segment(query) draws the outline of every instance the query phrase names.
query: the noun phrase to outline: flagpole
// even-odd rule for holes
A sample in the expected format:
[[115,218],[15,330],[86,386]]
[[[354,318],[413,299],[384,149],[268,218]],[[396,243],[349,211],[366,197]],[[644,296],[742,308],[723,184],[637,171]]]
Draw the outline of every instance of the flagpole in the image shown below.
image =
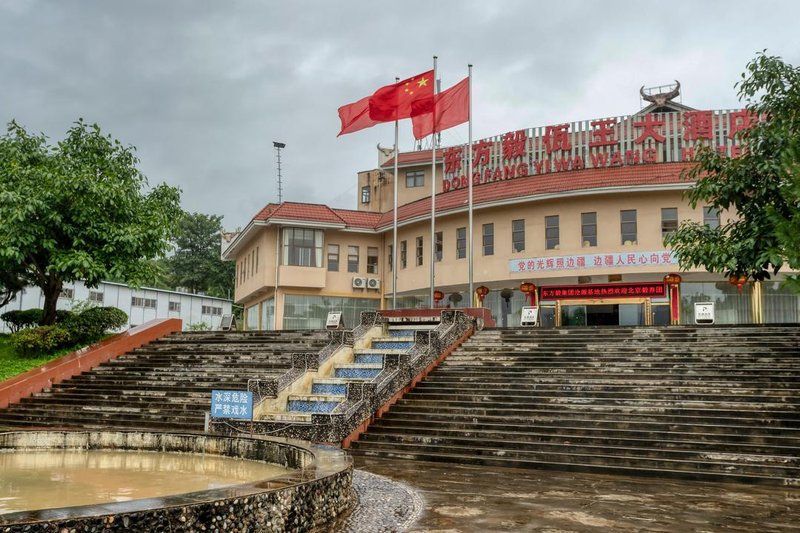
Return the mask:
[[[436,246],[435,237],[435,216],[436,194],[436,111],[434,102],[433,117],[432,150],[431,169],[431,237],[430,272],[430,306],[434,307],[435,303],[434,299],[435,281]],[[437,79],[437,56],[433,56],[433,85],[434,95],[438,94]]]
[[[395,119],[395,126],[394,151],[394,174],[393,197],[393,231],[392,278],[392,309],[397,309],[396,299],[397,287],[397,267],[398,263],[397,259],[399,251],[398,248],[398,237],[397,233],[398,223],[398,167],[399,151],[398,147],[399,141],[399,120]],[[395,81],[399,81],[398,77]]]
[[472,176],[473,172],[472,167],[473,158],[472,153],[472,65],[468,64],[469,92],[468,99],[469,103],[468,140],[468,148],[467,175],[468,181],[468,277],[469,297],[470,307],[474,306],[473,275],[473,181]]

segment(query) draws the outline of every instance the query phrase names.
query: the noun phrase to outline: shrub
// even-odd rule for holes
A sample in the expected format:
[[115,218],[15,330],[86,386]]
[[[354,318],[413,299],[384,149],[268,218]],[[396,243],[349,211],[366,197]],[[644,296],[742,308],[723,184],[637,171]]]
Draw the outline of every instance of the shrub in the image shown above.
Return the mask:
[[84,342],[97,340],[110,330],[117,329],[127,324],[128,318],[127,314],[117,308],[111,307],[92,307],[72,315],[64,325],[72,334],[76,342]]
[[209,325],[204,322],[200,322],[196,323],[190,324],[186,327],[188,331],[209,331],[210,329]]
[[55,323],[59,324],[60,323],[64,323],[71,319],[74,314],[71,310],[56,310],[56,316]]
[[14,310],[3,313],[0,317],[8,326],[12,333],[28,328],[34,327],[40,323],[42,317],[43,311],[42,309],[29,309],[25,310]]
[[72,334],[63,326],[42,326],[20,330],[10,336],[9,341],[17,354],[24,356],[34,356],[39,354],[51,352],[59,348],[73,344]]

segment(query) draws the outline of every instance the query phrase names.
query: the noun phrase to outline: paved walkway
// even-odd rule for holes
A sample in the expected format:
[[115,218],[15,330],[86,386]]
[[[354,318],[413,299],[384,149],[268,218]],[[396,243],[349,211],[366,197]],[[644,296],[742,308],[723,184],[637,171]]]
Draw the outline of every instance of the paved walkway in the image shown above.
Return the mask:
[[[759,533],[800,531],[800,489],[624,477],[513,469],[495,469],[434,463],[355,458],[355,467],[363,472],[355,478],[361,502],[346,526],[336,527],[340,531],[407,531],[421,533],[455,533],[504,531],[554,533],[613,532],[666,532],[687,533],[736,532]],[[369,484],[379,488],[370,491]],[[380,510],[383,520],[375,513]]]

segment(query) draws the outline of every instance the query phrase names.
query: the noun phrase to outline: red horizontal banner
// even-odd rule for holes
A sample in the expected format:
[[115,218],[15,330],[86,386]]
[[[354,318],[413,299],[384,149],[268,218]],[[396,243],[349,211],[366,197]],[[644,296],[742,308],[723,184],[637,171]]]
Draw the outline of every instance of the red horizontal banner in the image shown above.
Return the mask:
[[620,283],[597,285],[547,286],[540,288],[540,300],[547,300],[609,298],[650,297],[660,298],[667,296],[665,284],[660,282],[650,282],[648,283]]

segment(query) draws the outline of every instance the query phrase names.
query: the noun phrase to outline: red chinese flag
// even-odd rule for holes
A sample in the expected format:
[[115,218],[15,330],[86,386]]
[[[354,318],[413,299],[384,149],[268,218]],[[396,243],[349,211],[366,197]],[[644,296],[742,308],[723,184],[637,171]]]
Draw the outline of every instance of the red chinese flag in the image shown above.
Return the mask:
[[461,124],[469,120],[469,78],[466,78],[452,87],[434,96],[433,112],[421,113],[412,112],[413,134],[416,139],[421,139],[435,132],[439,132]]
[[337,110],[341,121],[341,130],[337,136],[339,136],[361,130],[375,125],[382,122],[373,120],[369,117],[369,103],[370,97],[365,97],[358,101],[341,107]]
[[[411,117],[416,113],[430,113],[433,108],[433,98],[434,88],[433,71],[431,70],[391,85],[385,86],[377,90],[369,99],[369,117],[373,120],[379,122],[388,122]],[[412,103],[416,103],[413,113],[412,111]]]

